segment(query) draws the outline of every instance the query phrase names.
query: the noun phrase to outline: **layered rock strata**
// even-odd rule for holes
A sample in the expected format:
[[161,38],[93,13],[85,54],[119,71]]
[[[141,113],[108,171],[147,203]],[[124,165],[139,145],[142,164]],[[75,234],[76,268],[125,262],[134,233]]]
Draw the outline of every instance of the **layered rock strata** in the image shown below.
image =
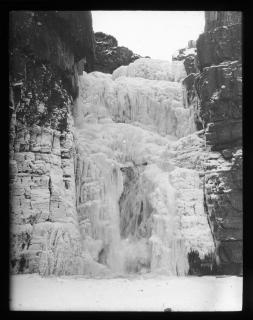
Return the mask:
[[197,53],[199,73],[195,78],[194,84],[197,97],[197,109],[198,119],[203,125],[206,144],[210,148],[210,152],[206,155],[204,170],[204,191],[205,205],[216,244],[216,255],[218,272],[237,274],[242,273],[242,73],[241,50],[241,12],[207,12],[205,31],[197,41]]
[[11,270],[15,273],[25,273],[38,272],[44,275],[53,274],[74,274],[83,273],[85,259],[81,249],[80,234],[76,209],[74,165],[75,154],[70,113],[72,102],[78,94],[78,72],[82,72],[86,64],[86,70],[92,67],[94,52],[94,42],[90,12],[28,11],[13,11],[10,15],[10,137],[10,205],[11,227]]
[[[196,43],[197,51],[195,57],[189,48],[179,50],[174,56],[172,60],[180,60],[184,62],[188,76],[182,81],[186,91],[187,102],[194,110],[194,120],[198,130],[202,130],[201,138],[204,142],[184,144],[185,151],[180,151],[181,142],[175,146],[176,152],[171,154],[178,165],[192,166],[192,159],[196,160],[202,176],[205,208],[213,235],[216,247],[216,261],[215,272],[229,274],[242,274],[242,268],[242,89],[241,12],[219,11],[210,11],[205,13],[206,24],[204,33],[200,35]],[[187,59],[194,61],[194,68],[186,68]]]

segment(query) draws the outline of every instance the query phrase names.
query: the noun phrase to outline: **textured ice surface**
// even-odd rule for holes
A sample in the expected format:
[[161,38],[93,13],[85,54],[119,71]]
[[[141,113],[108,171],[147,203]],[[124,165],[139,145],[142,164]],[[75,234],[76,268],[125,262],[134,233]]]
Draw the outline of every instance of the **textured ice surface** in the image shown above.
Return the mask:
[[122,66],[115,70],[112,75],[112,78],[115,79],[122,76],[133,77],[141,77],[146,79],[155,80],[161,80],[174,81],[178,82],[187,76],[183,63],[180,61],[169,61],[153,59],[145,58],[141,58],[131,63],[127,66]]
[[[105,264],[115,272],[141,272],[148,269],[152,271],[174,275],[185,275],[188,271],[187,253],[191,250],[198,250],[201,257],[213,250],[213,243],[203,206],[203,195],[201,182],[197,171],[193,170],[176,168],[165,155],[169,145],[173,144],[173,140],[161,136],[157,133],[130,124],[109,122],[105,123],[99,120],[95,123],[83,122],[83,127],[76,130],[76,137],[78,149],[79,160],[77,176],[77,190],[79,223],[83,239],[83,247],[90,253],[94,260],[99,261],[99,252],[105,257],[100,262]],[[140,172],[136,184],[130,185],[125,198],[121,203],[121,213],[118,203],[123,190],[123,175],[120,168],[134,168]],[[120,223],[125,225],[126,233],[123,239],[120,234]]]
[[[147,265],[149,260],[156,259],[158,246],[166,257],[166,241],[171,237],[171,233],[162,236],[158,243],[152,240],[146,239],[129,238],[124,240],[120,239],[119,207],[118,206],[119,198],[123,190],[123,176],[119,168],[143,164],[144,162],[153,163],[147,172],[147,176],[142,179],[142,196],[150,197],[149,202],[152,209],[156,211],[156,215],[163,214],[172,215],[171,223],[175,212],[170,212],[168,206],[173,210],[173,191],[170,187],[166,173],[163,175],[155,163],[159,161],[159,155],[163,153],[169,140],[149,131],[128,124],[114,123],[86,123],[83,129],[77,130],[76,135],[78,143],[79,163],[78,168],[82,166],[82,171],[77,174],[79,181],[77,181],[77,197],[79,201],[77,206],[80,226],[83,239],[84,248],[88,250],[95,260],[99,259],[99,251],[104,250],[104,263],[108,265],[110,269],[116,272],[135,271],[139,264]],[[155,222],[152,232],[159,237],[158,223]],[[160,267],[164,262],[152,262],[152,270]],[[161,181],[154,178],[159,171]],[[168,229],[169,225],[169,219],[165,220]],[[178,274],[174,269],[171,274]],[[159,198],[160,186],[161,190],[161,199]],[[151,219],[149,225],[154,224]],[[135,193],[134,198],[139,197]]]
[[[76,111],[76,123],[78,127],[84,121],[95,122],[99,119],[106,121],[111,118],[116,122],[126,122],[156,131],[162,135],[172,135],[178,137],[184,136],[195,131],[194,117],[193,108],[188,108],[186,100],[185,90],[179,81],[183,77],[187,75],[182,72],[183,68],[182,62],[163,62],[158,60],[144,59],[142,69],[142,64],[138,60],[125,68],[137,65],[137,71],[129,76],[122,74],[118,77],[114,75],[104,74],[99,72],[85,73],[79,79],[79,84],[80,94]],[[163,77],[155,76],[152,78],[149,74],[154,75],[154,71],[157,70],[162,72],[168,71],[171,76]],[[140,69],[145,73],[137,72]],[[165,66],[170,66],[167,70]],[[115,71],[116,73],[121,67]]]
[[[111,75],[98,72],[84,73],[79,80],[79,95],[74,112],[76,128],[75,136],[77,157],[75,166],[77,209],[83,251],[96,266],[104,266],[103,272],[117,274],[150,272],[171,275],[186,275],[189,269],[188,254],[191,250],[197,250],[201,258],[214,250],[213,242],[203,205],[203,192],[199,174],[195,169],[178,168],[170,156],[180,143],[178,138],[189,140],[186,135],[195,131],[193,111],[185,102],[185,93],[180,81],[186,76],[182,62],[170,62],[148,59],[140,59],[126,67],[120,67]],[[97,268],[87,267],[87,274]]]

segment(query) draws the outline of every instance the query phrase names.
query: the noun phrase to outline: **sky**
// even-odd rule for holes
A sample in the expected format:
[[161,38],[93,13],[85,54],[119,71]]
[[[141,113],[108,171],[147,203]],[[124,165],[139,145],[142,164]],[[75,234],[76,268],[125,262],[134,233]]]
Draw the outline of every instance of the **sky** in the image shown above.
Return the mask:
[[200,34],[204,31],[204,11],[92,11],[93,23],[93,28],[94,32],[100,31],[114,36],[118,41],[118,45],[127,47],[135,53],[145,56],[149,56],[154,59],[170,60],[173,53],[178,49],[186,47],[189,40],[196,40]]

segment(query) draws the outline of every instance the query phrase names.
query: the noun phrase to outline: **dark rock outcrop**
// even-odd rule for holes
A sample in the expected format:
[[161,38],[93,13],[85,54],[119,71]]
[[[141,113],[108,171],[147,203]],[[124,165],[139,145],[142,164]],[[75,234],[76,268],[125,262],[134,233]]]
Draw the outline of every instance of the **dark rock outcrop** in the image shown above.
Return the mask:
[[242,18],[242,13],[239,11],[206,11],[205,14],[205,32],[211,31],[212,30],[217,27],[224,26],[228,26],[233,25],[239,23],[240,25]]
[[210,157],[206,162],[205,187],[205,195],[206,207],[212,230],[216,243],[216,260],[218,267],[218,272],[228,274],[241,274],[242,270],[242,228],[243,230],[242,220],[242,150],[238,148],[231,148],[222,150],[220,159],[211,159],[211,152]]
[[[207,156],[204,167],[205,171],[204,185],[205,205],[216,245],[216,252],[217,272],[228,274],[242,274],[242,268],[242,74],[241,51],[241,12],[228,12],[207,12],[205,31],[197,41],[197,57],[200,73],[195,76],[194,83],[195,92],[191,95],[198,98],[196,113],[204,128],[206,144],[211,150]],[[218,155],[212,151],[218,151]]]
[[77,94],[77,74],[82,72],[82,65],[84,68],[84,61],[86,61],[86,66],[85,70],[89,71],[92,70],[94,57],[94,39],[92,27],[91,12],[79,11],[14,11],[10,13],[10,77],[13,82],[24,80],[29,76],[27,68],[27,64],[36,63],[36,67],[43,62],[58,69],[58,73],[61,72],[61,76],[66,88],[74,98]]
[[127,48],[122,46],[118,46],[118,43],[115,37],[106,34],[102,32],[96,32],[95,35],[96,45],[95,50],[96,60],[95,58],[94,69],[95,71],[99,71],[105,73],[111,73],[120,66],[127,65],[139,58],[141,58],[141,56],[133,53],[132,51]]
[[191,39],[188,43],[188,47],[180,49],[173,55],[172,60],[175,61],[183,61],[187,75],[191,74],[192,73],[196,73],[197,71],[196,59],[197,53],[196,46],[196,42],[192,40]]
[[201,34],[197,42],[198,62],[198,66],[201,71],[206,67],[213,65],[217,65],[224,61],[241,61],[242,55],[241,48],[242,44],[241,39],[241,23],[237,23],[229,26],[224,25],[224,26],[217,27],[213,30]]
[[231,145],[240,143],[242,136],[242,128],[241,124],[242,114],[242,90],[241,63],[238,61],[229,61],[221,64],[205,68],[204,71],[197,76],[195,82],[196,88],[200,101],[199,114],[206,129],[206,142],[211,145],[213,149],[221,149]]

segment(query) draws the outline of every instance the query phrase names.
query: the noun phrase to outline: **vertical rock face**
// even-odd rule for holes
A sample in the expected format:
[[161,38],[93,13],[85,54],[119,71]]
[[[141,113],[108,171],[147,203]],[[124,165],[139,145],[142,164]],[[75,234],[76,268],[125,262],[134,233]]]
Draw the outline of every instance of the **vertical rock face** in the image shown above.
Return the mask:
[[89,69],[92,65],[94,51],[93,42],[93,35],[90,12],[19,11],[10,13],[10,150],[10,198],[11,230],[11,262],[12,272],[18,273],[33,272],[39,272],[43,274],[64,274],[83,273],[84,258],[82,254],[76,207],[74,168],[75,149],[71,127],[70,114],[71,103],[78,93],[77,81],[78,77],[78,70],[82,70],[81,60],[85,58]]
[[221,272],[234,274],[242,272],[242,74],[241,51],[241,12],[219,12],[206,12],[206,22],[205,31],[197,41],[197,55],[200,72],[195,79],[195,87],[198,100],[197,114],[204,127],[206,143],[212,151],[207,154],[204,168],[205,172],[204,192],[206,209],[210,222],[216,243],[217,263]]
[[12,223],[11,233],[12,257],[11,262],[14,272],[39,272],[43,274],[61,274],[77,272],[81,272],[80,258],[79,237],[75,204],[75,187],[73,157],[73,139],[71,133],[64,133],[48,128],[37,126],[30,128],[23,128],[17,125],[17,134],[14,140],[14,151],[10,161],[10,183],[11,195],[10,199]]
[[225,26],[229,26],[234,24],[241,23],[242,15],[243,14],[239,11],[206,11],[205,14],[205,32],[211,31],[213,29],[217,27]]

